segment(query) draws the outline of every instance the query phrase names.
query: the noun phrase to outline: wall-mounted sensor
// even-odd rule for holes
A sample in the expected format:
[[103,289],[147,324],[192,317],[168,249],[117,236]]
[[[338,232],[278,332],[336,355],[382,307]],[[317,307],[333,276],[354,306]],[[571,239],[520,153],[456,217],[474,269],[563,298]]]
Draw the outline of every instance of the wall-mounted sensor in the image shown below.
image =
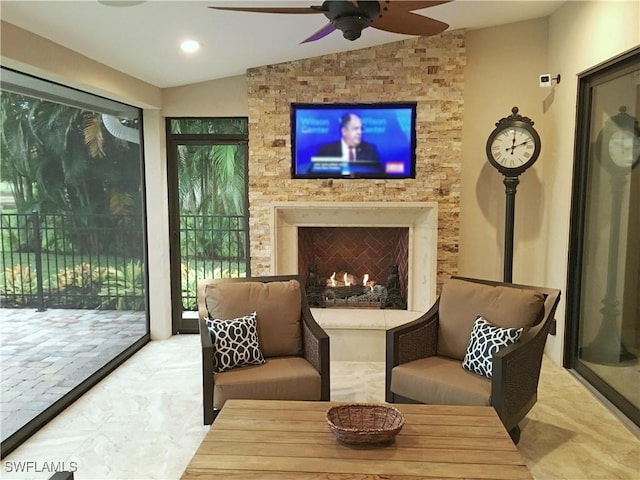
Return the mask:
[[561,77],[559,73],[556,77],[553,77],[549,74],[543,74],[539,76],[539,86],[542,87],[551,87],[553,82],[555,80],[559,85]]
[[539,83],[540,87],[550,87],[551,85],[551,75],[549,74],[544,74],[539,76]]

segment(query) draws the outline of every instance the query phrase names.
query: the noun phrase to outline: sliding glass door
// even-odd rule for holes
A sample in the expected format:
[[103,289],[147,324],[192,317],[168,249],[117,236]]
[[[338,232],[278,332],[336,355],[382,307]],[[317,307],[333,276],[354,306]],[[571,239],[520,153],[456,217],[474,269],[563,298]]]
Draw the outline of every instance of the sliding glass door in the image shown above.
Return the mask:
[[640,353],[640,207],[640,125],[640,47],[582,74],[579,79],[578,139],[574,179],[569,278],[567,356],[564,363],[572,367],[633,421],[640,426],[640,369],[637,364]]

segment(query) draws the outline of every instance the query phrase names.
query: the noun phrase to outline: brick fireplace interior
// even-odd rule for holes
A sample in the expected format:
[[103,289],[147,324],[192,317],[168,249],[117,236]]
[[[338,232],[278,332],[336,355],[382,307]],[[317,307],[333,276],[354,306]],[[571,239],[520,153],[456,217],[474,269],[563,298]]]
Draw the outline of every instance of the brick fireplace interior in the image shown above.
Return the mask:
[[298,261],[299,273],[303,279],[307,277],[310,266],[316,266],[319,279],[323,284],[334,273],[350,273],[361,280],[366,273],[375,284],[385,285],[392,265],[398,265],[402,298],[407,299],[409,232],[409,228],[381,227],[298,227]]

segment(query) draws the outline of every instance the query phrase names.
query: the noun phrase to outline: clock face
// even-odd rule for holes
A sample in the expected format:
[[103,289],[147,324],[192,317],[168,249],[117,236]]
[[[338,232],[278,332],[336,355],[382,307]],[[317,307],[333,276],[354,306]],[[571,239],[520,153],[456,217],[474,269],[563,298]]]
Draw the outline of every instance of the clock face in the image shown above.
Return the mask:
[[640,158],[640,139],[635,135],[633,131],[626,129],[619,129],[610,134],[608,145],[608,152],[611,159],[618,167],[629,168],[635,164]]
[[540,138],[535,130],[525,122],[515,121],[508,124],[499,126],[492,132],[487,141],[487,156],[490,163],[505,175],[519,175],[532,165],[537,159],[540,152]]
[[511,170],[520,170],[534,162],[538,154],[537,147],[537,143],[532,132],[528,129],[517,126],[509,126],[498,132],[490,143],[490,156],[502,169]]

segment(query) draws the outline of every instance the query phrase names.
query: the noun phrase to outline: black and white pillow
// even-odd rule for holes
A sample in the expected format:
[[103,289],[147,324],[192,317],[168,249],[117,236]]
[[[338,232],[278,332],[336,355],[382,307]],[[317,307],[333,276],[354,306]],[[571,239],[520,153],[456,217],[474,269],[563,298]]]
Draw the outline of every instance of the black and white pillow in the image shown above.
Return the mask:
[[256,311],[246,316],[228,320],[213,319],[207,321],[207,326],[210,332],[215,351],[213,361],[214,372],[219,373],[236,367],[265,364],[265,359],[259,347],[257,331]]
[[523,332],[523,328],[502,328],[493,325],[481,316],[479,316],[474,323],[472,330],[469,344],[462,364],[464,368],[477,374],[492,378],[492,361],[493,355],[501,349],[518,341]]

